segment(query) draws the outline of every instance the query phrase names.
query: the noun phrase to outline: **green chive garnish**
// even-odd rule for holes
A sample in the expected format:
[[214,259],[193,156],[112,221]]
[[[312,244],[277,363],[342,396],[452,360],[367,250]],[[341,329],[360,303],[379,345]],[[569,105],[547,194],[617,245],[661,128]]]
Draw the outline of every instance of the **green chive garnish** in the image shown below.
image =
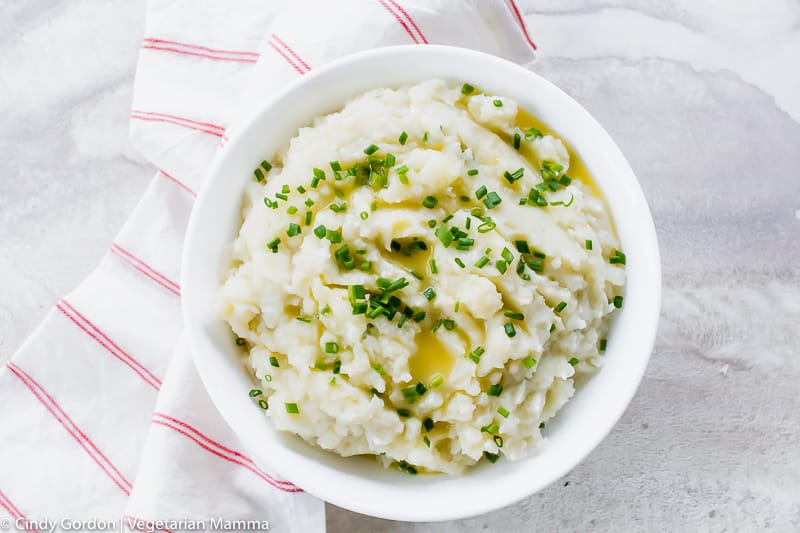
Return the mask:
[[438,374],[437,374],[432,377],[432,378],[429,384],[429,388],[434,388],[440,386],[443,382],[444,380],[442,376]]
[[493,464],[497,462],[499,458],[499,455],[486,451],[484,451],[483,455],[489,462]]
[[436,264],[435,259],[431,258],[429,261],[429,265],[431,273],[432,274],[438,274],[438,269]]
[[499,414],[505,418],[508,418],[509,414],[510,414],[508,410],[502,406],[499,406],[497,410],[498,414]]
[[600,353],[604,353],[606,351],[607,343],[607,339],[601,339],[599,345],[599,351]]
[[516,150],[520,150],[521,140],[521,136],[519,133],[515,133],[513,137],[513,145]]
[[465,264],[464,263],[460,258],[456,257],[454,260],[455,263],[461,268],[465,268]]
[[472,85],[468,83],[464,83],[461,88],[461,92],[463,95],[467,95],[471,94],[474,90],[474,88]]
[[325,226],[323,225],[318,225],[313,231],[316,236],[321,239],[325,237],[327,231]]
[[402,132],[399,137],[399,143],[404,146],[408,138],[408,136],[407,132],[403,131]]
[[264,174],[261,168],[257,168],[254,170],[254,174],[258,182],[262,182],[264,179]]
[[482,186],[478,188],[475,192],[476,198],[479,200],[483,198],[487,194],[487,190],[486,186]]
[[490,260],[491,259],[487,256],[482,256],[475,264],[474,266],[478,268],[483,268]]
[[523,313],[515,311],[508,310],[504,312],[504,316],[516,320],[524,320],[524,316]]
[[280,366],[278,361],[276,357],[274,356],[270,356],[269,361],[271,366],[274,367],[278,367]]
[[613,300],[613,305],[618,309],[622,307],[623,301],[623,297],[621,296],[615,296]]
[[530,253],[529,245],[528,245],[527,241],[523,240],[516,240],[515,242],[515,246],[519,252],[525,254]]
[[257,389],[252,389],[251,391],[250,389],[249,396],[252,398],[262,395],[262,391]]
[[495,266],[500,273],[503,274],[507,271],[507,262],[504,260],[500,260],[496,261]]
[[436,293],[434,289],[432,287],[428,287],[422,291],[423,296],[429,301],[431,301],[436,297]]
[[325,352],[331,354],[335,354],[339,352],[339,345],[335,342],[326,342],[325,347]]
[[340,231],[336,230],[332,230],[328,229],[327,231],[326,229],[326,236],[330,242],[336,244],[336,243],[340,243],[342,240],[342,236]]
[[554,312],[558,313],[560,312],[567,307],[567,303],[563,301],[562,301],[554,308]]
[[478,169],[470,169],[467,171],[467,175],[472,176],[474,176],[478,174]]
[[505,246],[501,254],[504,260],[509,264],[513,262],[514,258],[513,253],[506,247]]
[[488,193],[488,195],[483,200],[484,205],[488,208],[491,209],[498,205],[502,202],[501,197],[495,192],[493,191]]
[[294,223],[290,223],[286,232],[289,237],[292,237],[297,235],[301,233],[301,228],[298,224]]
[[286,412],[289,414],[299,414],[299,409],[296,403],[290,403],[286,402],[285,405]]
[[487,392],[487,395],[492,396],[498,396],[502,393],[503,387],[499,384],[495,384],[490,386]]
[[422,203],[424,207],[431,209],[435,207],[437,205],[438,201],[435,197],[431,196],[428,196],[423,199]]
[[526,369],[529,369],[536,365],[537,361],[530,355],[528,355],[523,361],[523,365],[524,365]]
[[539,137],[542,137],[542,133],[537,129],[535,127],[531,127],[525,131],[525,139],[529,141],[532,141]]
[[593,244],[591,239],[587,239],[585,242],[585,246],[587,250],[592,250],[593,248]]
[[278,246],[281,241],[281,239],[276,237],[268,243],[267,244],[267,248],[273,251],[273,252],[277,252],[277,250]]
[[577,365],[579,363],[579,359],[573,357],[568,360],[569,364],[573,366]]
[[370,144],[368,147],[363,150],[364,153],[368,155],[372,155],[373,154],[379,150],[378,146],[374,144]]
[[513,324],[511,323],[507,323],[504,325],[504,329],[506,334],[509,338],[513,338],[516,334],[516,330]]
[[497,107],[502,107],[503,105],[503,104],[502,100],[498,99],[495,99],[493,102],[494,106]]

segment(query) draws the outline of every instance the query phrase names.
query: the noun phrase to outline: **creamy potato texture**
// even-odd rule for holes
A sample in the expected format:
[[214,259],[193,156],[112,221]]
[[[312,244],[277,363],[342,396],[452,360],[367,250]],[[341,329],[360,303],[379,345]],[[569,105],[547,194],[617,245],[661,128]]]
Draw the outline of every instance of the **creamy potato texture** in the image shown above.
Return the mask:
[[576,374],[590,374],[600,367],[612,312],[622,304],[625,262],[606,207],[587,178],[570,173],[570,155],[563,142],[534,128],[520,127],[518,103],[501,96],[487,95],[472,87],[434,80],[407,87],[373,90],[354,98],[341,111],[317,119],[260,167],[246,192],[242,224],[220,294],[221,313],[247,352],[247,362],[261,386],[254,393],[274,426],[344,456],[365,454],[412,474],[422,471],[456,473],[482,460],[519,459],[532,451],[543,438],[542,429],[573,394]]

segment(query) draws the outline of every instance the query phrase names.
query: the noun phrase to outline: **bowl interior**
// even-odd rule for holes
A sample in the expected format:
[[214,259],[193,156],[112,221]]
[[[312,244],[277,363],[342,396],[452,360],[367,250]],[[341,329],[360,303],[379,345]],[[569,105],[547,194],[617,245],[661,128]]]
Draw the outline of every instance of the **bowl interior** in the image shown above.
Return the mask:
[[[545,79],[516,65],[496,57],[464,49],[438,46],[412,46],[377,49],[340,59],[297,80],[277,95],[264,95],[265,102],[221,152],[199,196],[190,221],[184,253],[182,275],[184,317],[197,367],[214,403],[257,463],[282,475],[311,494],[356,512],[392,519],[422,521],[462,518],[500,508],[531,494],[568,472],[600,442],[625,410],[641,379],[654,341],[660,305],[660,263],[654,227],[644,196],[628,163],[609,135],[581,106]],[[463,476],[409,476],[382,468],[369,459],[343,458],[317,449],[292,436],[277,433],[246,394],[253,384],[241,363],[227,326],[213,314],[213,304],[223,270],[223,259],[239,229],[242,192],[255,167],[317,116],[340,109],[348,99],[367,89],[416,83],[434,77],[470,83],[488,92],[512,98],[554,130],[578,152],[598,182],[612,212],[627,261],[628,278],[624,306],[613,323],[603,369],[581,387],[546,430],[547,439],[535,454],[521,461],[475,467]]]

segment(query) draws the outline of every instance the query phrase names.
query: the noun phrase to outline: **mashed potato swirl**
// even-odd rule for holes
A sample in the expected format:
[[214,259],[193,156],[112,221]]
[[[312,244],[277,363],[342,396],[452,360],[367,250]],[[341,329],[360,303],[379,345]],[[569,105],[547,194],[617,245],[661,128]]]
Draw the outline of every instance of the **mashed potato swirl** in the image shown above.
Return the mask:
[[500,96],[488,96],[471,87],[434,80],[412,86],[373,90],[354,98],[340,111],[317,119],[258,169],[246,192],[243,221],[220,293],[220,312],[247,350],[248,363],[259,383],[266,415],[277,428],[344,456],[368,454],[412,474],[421,471],[457,473],[481,460],[521,459],[542,441],[542,427],[573,396],[575,374],[590,374],[600,367],[611,313],[622,304],[625,260],[604,203],[587,183],[569,177],[570,155],[560,139],[517,127],[518,103]]

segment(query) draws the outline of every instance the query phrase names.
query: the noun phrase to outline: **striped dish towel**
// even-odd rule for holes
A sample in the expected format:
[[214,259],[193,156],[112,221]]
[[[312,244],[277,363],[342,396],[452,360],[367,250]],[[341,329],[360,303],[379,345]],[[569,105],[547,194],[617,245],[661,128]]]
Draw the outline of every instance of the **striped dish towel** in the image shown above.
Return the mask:
[[201,384],[181,333],[179,266],[185,228],[196,192],[216,152],[222,149],[239,122],[257,102],[292,80],[339,56],[377,46],[438,43],[480,49],[528,66],[534,59],[534,47],[514,0],[354,0],[280,3],[246,0],[234,4],[207,0],[150,0],[136,79],[131,122],[132,143],[160,170],[97,269],[49,312],[42,324],[0,371],[0,444],[0,515],[28,532],[43,529],[42,520],[115,520],[127,529],[170,531],[189,527],[179,520],[244,519],[269,521],[270,529],[284,531],[317,531],[325,529],[324,504],[279,476],[267,465],[254,463],[215,410]]

